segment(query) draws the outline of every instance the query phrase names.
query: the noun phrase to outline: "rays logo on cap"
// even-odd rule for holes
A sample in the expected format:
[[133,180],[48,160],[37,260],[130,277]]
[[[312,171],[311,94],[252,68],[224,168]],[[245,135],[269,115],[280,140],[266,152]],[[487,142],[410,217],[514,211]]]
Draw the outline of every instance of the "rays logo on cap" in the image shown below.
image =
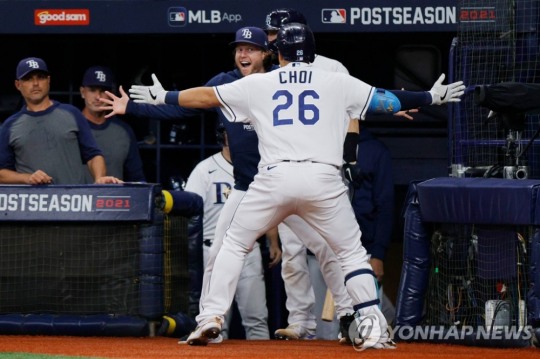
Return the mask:
[[246,28],[242,29],[242,37],[246,39],[251,39],[252,37],[252,33],[249,28]]
[[105,73],[103,71],[97,70],[99,71],[95,71],[96,77],[97,80],[101,82],[105,82],[107,81],[107,77]]
[[39,63],[36,61],[32,59],[27,61],[26,60],[26,64],[29,65],[27,66],[33,69],[40,69]]

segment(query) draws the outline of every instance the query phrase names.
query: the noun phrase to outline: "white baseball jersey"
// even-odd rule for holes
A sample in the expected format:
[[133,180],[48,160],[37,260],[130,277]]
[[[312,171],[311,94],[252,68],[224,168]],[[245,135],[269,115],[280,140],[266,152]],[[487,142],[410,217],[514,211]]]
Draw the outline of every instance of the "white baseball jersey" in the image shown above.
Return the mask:
[[313,62],[313,66],[319,68],[329,71],[334,72],[338,72],[342,73],[349,74],[349,72],[345,66],[340,62],[334,59],[329,58],[322,55],[316,54]]
[[[232,122],[252,122],[259,138],[259,150],[261,157],[259,167],[275,164],[285,160],[302,161],[310,161],[328,164],[338,167],[342,165],[343,146],[350,118],[363,118],[373,94],[374,88],[360,80],[346,74],[331,72],[303,63],[291,63],[284,67],[265,74],[254,74],[231,83],[214,87],[217,96],[220,100],[225,117]],[[314,143],[319,144],[314,150]]]
[[215,233],[216,224],[224,203],[232,189],[234,182],[232,164],[227,161],[220,152],[211,156],[200,162],[196,166],[192,171],[187,181],[185,190],[196,193],[202,197],[204,202],[203,229],[203,239],[213,241]]

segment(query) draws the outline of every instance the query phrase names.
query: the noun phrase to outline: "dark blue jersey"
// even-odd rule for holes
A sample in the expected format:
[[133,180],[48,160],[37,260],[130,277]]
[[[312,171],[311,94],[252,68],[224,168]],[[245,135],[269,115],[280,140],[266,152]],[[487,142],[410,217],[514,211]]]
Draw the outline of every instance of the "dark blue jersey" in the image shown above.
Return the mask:
[[394,188],[391,153],[385,145],[364,128],[361,128],[358,146],[357,163],[363,174],[361,185],[356,187],[351,202],[362,233],[361,243],[372,257],[384,260],[387,248],[390,244],[394,222]]
[[[258,150],[258,139],[252,125],[241,123],[233,123],[228,121],[224,116],[219,107],[211,109],[217,113],[219,120],[225,128],[227,136],[232,162],[234,169],[235,188],[241,190],[246,190],[253,179],[259,168],[257,168],[260,158]],[[172,120],[195,116],[209,110],[186,108],[174,105],[162,105],[158,106],[143,104],[138,104],[130,100],[126,109],[126,114],[151,118],[159,120]],[[220,73],[208,81],[204,86],[214,86],[234,82],[243,76],[237,68],[235,70],[224,73]]]

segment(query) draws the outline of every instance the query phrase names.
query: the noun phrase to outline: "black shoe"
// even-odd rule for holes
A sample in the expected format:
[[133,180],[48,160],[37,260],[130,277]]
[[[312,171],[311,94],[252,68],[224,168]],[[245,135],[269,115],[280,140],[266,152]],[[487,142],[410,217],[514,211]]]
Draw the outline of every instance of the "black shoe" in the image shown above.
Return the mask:
[[352,344],[352,342],[349,335],[349,328],[352,323],[354,320],[354,315],[352,314],[346,314],[340,318],[340,343],[343,343]]

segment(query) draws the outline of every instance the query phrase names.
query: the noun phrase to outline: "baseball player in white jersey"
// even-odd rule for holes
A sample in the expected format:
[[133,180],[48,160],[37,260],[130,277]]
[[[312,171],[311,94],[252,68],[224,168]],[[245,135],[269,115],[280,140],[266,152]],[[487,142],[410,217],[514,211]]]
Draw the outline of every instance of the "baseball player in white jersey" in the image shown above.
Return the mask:
[[[333,295],[337,318],[347,320],[347,315],[353,314],[352,302],[343,284],[344,278],[339,262],[328,245],[315,230],[299,217],[294,215],[289,217],[278,226],[280,237],[282,241],[282,275],[287,296],[286,305],[288,312],[288,327],[276,330],[275,335],[277,339],[309,339],[315,337],[321,339],[331,339],[335,327],[333,323],[327,323],[321,320],[321,312],[315,309],[321,307],[325,297],[327,285]],[[275,51],[274,45],[280,27],[288,23],[295,22],[308,24],[303,14],[294,9],[283,8],[271,11],[266,18],[265,30],[267,34],[270,47]],[[349,74],[348,70],[341,62],[315,53],[313,66],[329,71]],[[315,254],[317,258],[307,255],[305,241],[309,247],[310,251]],[[320,266],[320,273],[314,270]],[[321,281],[321,274],[325,281]]]
[[[357,349],[373,348],[384,349],[396,347],[389,336],[387,323],[378,306],[379,302],[374,276],[365,250],[360,243],[361,233],[355,218],[341,174],[344,141],[351,118],[363,118],[368,109],[381,113],[394,113],[400,110],[401,102],[398,96],[383,89],[377,89],[349,75],[322,70],[309,65],[314,59],[315,43],[312,32],[306,24],[292,23],[283,26],[279,31],[276,45],[279,51],[281,69],[263,74],[254,74],[231,83],[213,87],[201,87],[180,91],[159,91],[156,95],[156,104],[177,104],[184,107],[205,108],[220,106],[229,121],[251,123],[259,136],[259,151],[261,156],[258,173],[241,200],[223,240],[223,244],[216,258],[208,292],[201,306],[202,310],[197,317],[198,326],[187,339],[189,345],[205,345],[220,334],[224,316],[232,302],[245,258],[259,236],[280,223],[289,215],[296,214],[306,221],[326,240],[340,261],[347,290],[352,300],[355,313],[355,320],[349,330],[350,339]],[[412,108],[425,105],[459,101],[465,90],[462,81],[448,85],[439,84],[428,92],[398,94]],[[114,94],[106,93],[111,98],[102,100],[114,112]],[[132,98],[147,98],[147,90],[140,94],[132,93]],[[419,96],[423,99],[416,102],[406,98]]]
[[[203,265],[207,266],[210,250],[215,236],[216,226],[224,204],[232,190],[234,182],[233,169],[225,130],[222,126],[218,126],[217,133],[218,140],[223,146],[222,151],[211,156],[197,164],[190,174],[184,190],[196,193],[202,197],[204,202],[203,227]],[[244,267],[241,273],[236,290],[235,298],[246,335],[246,339],[270,339],[267,320],[268,320],[268,311],[266,301],[266,293],[262,257],[258,242],[255,242],[253,249],[246,257]],[[223,339],[228,339],[228,327],[233,313],[229,311],[225,318],[221,336],[212,342],[219,343]]]

